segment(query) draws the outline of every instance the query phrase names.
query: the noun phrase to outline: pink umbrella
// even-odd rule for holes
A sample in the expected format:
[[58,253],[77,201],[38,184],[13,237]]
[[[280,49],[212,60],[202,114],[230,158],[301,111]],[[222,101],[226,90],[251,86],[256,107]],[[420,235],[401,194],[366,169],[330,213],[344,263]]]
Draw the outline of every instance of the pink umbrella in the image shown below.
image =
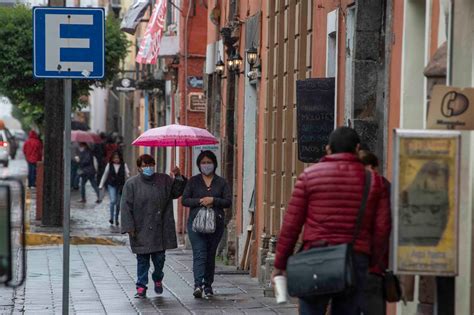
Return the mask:
[[92,136],[94,140],[95,143],[101,143],[102,141],[101,137],[97,134],[95,133],[89,132]]
[[96,140],[93,134],[89,132],[80,130],[75,130],[71,131],[71,141],[73,142],[96,143]]
[[171,146],[179,146],[183,147],[204,145],[217,144],[218,140],[210,133],[207,130],[199,128],[175,124],[169,125],[151,129],[148,130],[138,137],[132,144],[136,146],[164,147]]

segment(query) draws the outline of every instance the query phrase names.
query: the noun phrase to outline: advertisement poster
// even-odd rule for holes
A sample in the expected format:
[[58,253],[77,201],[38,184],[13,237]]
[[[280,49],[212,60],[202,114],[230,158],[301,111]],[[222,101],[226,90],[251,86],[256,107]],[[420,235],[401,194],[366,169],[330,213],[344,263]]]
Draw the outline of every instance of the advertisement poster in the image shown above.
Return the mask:
[[394,224],[394,268],[396,273],[409,274],[452,276],[457,275],[457,262],[458,258],[457,247],[458,193],[460,138],[460,132],[444,132],[395,130],[395,162],[392,196],[393,209],[395,217]]

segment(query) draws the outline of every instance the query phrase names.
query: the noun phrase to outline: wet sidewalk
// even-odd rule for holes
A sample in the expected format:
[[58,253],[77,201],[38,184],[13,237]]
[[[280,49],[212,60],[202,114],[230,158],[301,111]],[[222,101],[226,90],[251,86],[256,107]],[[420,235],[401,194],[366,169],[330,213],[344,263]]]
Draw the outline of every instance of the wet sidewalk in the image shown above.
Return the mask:
[[[71,191],[71,207],[70,216],[71,242],[74,244],[99,244],[106,245],[117,244],[125,245],[128,241],[128,236],[120,234],[120,226],[110,225],[109,220],[110,215],[109,204],[109,199],[107,193],[103,197],[103,201],[99,204],[95,203],[96,196],[90,185],[86,185],[86,189],[87,203],[80,203],[80,192],[76,190]],[[28,194],[30,204],[28,216],[29,218],[29,231],[28,244],[32,245],[49,244],[57,244],[62,243],[62,228],[46,227],[42,226],[40,221],[35,219],[36,211],[36,206],[35,193]]]
[[[297,314],[296,305],[276,305],[274,298],[263,297],[263,290],[254,278],[234,272],[236,267],[218,266],[214,285],[215,297],[208,299],[195,299],[192,295],[193,288],[192,259],[191,251],[179,249],[168,251],[164,270],[165,276],[163,283],[165,289],[163,295],[157,297],[152,288],[148,290],[148,299],[134,299],[135,287],[136,259],[127,246],[76,245],[71,247],[70,308],[70,314]],[[32,248],[28,249],[27,280],[23,286],[17,289],[0,288],[0,314],[60,314],[62,293],[62,247],[58,246]]]

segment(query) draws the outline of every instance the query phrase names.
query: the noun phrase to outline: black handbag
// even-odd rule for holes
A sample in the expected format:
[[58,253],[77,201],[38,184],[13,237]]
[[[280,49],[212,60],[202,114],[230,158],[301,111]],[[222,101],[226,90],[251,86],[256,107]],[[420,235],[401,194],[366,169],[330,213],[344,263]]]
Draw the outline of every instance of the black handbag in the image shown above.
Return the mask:
[[391,303],[398,302],[402,299],[402,291],[399,279],[398,278],[391,270],[386,270],[383,276],[383,294],[384,298],[386,301]]
[[293,255],[288,259],[287,268],[288,292],[290,296],[303,298],[326,295],[334,295],[346,293],[355,288],[355,278],[353,262],[353,246],[359,233],[366,206],[368,196],[371,184],[371,173],[366,170],[364,190],[362,201],[357,218],[356,225],[351,243],[324,247],[318,247],[303,251]]

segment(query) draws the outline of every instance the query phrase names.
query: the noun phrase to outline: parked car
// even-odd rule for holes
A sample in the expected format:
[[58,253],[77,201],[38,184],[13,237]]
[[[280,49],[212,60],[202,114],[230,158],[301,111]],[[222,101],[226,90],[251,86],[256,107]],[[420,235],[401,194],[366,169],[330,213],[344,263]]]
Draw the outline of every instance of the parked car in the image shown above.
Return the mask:
[[8,167],[10,154],[10,147],[7,136],[5,130],[5,129],[1,130],[0,131],[0,163],[4,165],[2,166]]

